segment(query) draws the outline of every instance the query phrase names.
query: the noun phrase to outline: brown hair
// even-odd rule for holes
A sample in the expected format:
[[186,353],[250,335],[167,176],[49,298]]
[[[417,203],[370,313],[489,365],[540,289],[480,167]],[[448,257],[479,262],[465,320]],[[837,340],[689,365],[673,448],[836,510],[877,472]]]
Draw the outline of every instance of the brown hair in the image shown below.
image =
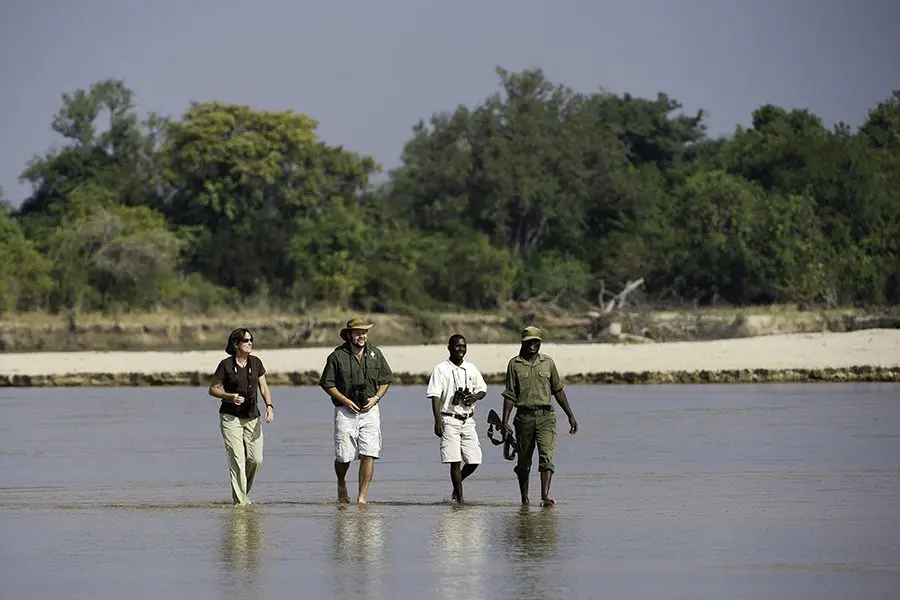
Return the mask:
[[241,343],[245,334],[250,334],[252,340],[252,334],[247,328],[236,328],[229,334],[225,351],[228,355],[234,356],[237,350],[237,346]]

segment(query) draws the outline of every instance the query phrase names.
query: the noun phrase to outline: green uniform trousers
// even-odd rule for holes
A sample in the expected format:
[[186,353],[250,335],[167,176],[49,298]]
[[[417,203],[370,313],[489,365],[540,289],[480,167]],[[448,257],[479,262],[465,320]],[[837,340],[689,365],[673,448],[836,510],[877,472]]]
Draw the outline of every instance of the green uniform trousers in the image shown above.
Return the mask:
[[518,459],[514,472],[528,474],[531,469],[535,447],[538,451],[538,470],[554,472],[553,457],[556,443],[557,431],[557,422],[555,413],[552,409],[535,411],[517,411],[513,422],[518,446]]

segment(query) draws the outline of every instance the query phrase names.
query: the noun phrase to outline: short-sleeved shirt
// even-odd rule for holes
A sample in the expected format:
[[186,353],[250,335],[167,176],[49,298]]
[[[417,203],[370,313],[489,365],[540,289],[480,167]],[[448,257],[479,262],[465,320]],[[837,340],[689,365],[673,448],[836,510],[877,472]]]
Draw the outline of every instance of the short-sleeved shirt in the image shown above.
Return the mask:
[[452,401],[455,391],[460,388],[464,389],[468,388],[469,393],[475,394],[481,392],[486,392],[487,387],[482,375],[474,364],[464,361],[458,366],[448,359],[435,366],[430,377],[425,395],[429,398],[437,397],[442,401],[440,412],[468,415],[473,412],[473,408],[458,404],[453,406]]
[[[319,385],[326,389],[334,387],[342,394],[359,404],[361,398],[369,398],[375,395],[379,387],[384,384],[390,384],[393,380],[393,374],[381,350],[375,346],[366,344],[363,351],[362,358],[358,358],[353,352],[350,343],[345,343],[332,351],[327,357],[325,366],[319,381]],[[336,407],[341,404],[332,398],[332,402]]]
[[219,414],[229,414],[244,418],[255,418],[260,416],[257,404],[258,379],[267,372],[260,358],[250,354],[246,366],[240,367],[233,356],[227,357],[220,362],[215,372],[214,378],[222,382],[224,391],[228,393],[238,393],[246,399],[239,406],[228,400],[223,400],[219,410]]
[[527,361],[520,356],[513,357],[508,363],[505,381],[505,389],[502,396],[513,401],[517,408],[528,408],[545,407],[551,405],[551,396],[565,388],[552,357],[539,353],[532,361]]

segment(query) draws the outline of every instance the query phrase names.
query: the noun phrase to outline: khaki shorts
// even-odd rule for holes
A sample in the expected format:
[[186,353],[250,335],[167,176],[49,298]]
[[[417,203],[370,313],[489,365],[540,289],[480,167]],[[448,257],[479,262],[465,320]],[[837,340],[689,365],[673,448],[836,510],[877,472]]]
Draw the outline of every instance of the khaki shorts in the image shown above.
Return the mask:
[[378,404],[365,413],[354,414],[345,407],[334,407],[334,441],[335,457],[337,461],[345,463],[350,462],[362,456],[368,456],[376,459],[380,457],[382,441],[380,423],[380,410]]
[[440,445],[441,460],[443,464],[458,462],[475,465],[482,463],[482,450],[475,423],[474,417],[470,417],[465,422],[450,416],[442,415],[443,430]]

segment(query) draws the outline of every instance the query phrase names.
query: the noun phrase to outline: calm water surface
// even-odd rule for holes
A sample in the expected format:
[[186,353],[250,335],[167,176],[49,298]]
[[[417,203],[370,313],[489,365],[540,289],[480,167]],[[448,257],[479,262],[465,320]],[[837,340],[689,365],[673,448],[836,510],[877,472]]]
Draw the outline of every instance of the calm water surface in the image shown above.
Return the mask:
[[276,422],[265,426],[265,459],[250,509],[232,509],[225,456],[216,416],[218,403],[202,389],[2,389],[0,395],[0,545],[0,600],[189,598],[193,600],[309,598],[475,599],[670,598],[696,599],[900,598],[900,385],[856,385],[569,387],[569,396],[582,430],[576,437],[565,434],[561,418],[553,491],[560,504],[553,509],[520,508],[513,467],[485,437],[487,409],[501,407],[496,389],[478,410],[486,462],[466,484],[467,507],[450,506],[450,483],[432,432],[430,405],[419,388],[394,388],[381,406],[385,446],[370,493],[371,506],[335,506],[330,403],[318,389],[275,387]]

